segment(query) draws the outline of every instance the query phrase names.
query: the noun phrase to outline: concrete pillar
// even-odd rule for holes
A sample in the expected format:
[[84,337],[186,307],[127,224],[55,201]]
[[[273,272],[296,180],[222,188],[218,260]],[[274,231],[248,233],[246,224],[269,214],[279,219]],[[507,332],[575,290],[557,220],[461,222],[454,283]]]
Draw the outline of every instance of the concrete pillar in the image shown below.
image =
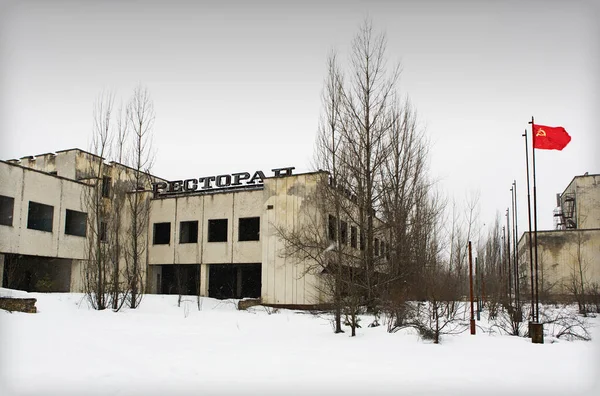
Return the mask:
[[4,254],[0,254],[0,287],[4,286],[3,285],[4,266],[5,257]]
[[148,282],[147,287],[148,293],[153,294],[158,294],[162,293],[161,287],[162,285],[162,266],[158,265],[148,265],[147,282]]
[[207,297],[208,297],[209,293],[209,264],[201,264],[200,267],[200,296]]
[[71,260],[70,283],[70,292],[77,293],[83,293],[84,291],[83,273],[85,260],[80,260],[74,259]]

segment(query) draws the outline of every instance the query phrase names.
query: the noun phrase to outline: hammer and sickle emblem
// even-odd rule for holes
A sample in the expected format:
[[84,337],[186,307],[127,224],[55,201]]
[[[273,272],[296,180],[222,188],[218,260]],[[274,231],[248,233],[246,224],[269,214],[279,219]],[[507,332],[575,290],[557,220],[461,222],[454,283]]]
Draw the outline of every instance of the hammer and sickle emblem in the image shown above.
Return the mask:
[[546,136],[546,132],[542,129],[540,127],[536,133],[535,137],[540,136],[544,137]]

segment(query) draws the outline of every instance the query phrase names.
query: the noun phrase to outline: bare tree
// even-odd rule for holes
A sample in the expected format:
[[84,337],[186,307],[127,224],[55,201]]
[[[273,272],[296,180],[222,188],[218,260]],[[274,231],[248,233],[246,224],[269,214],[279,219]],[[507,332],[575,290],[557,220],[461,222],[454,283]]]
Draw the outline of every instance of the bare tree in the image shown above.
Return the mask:
[[322,199],[321,208],[327,212],[333,212],[334,220],[335,235],[329,235],[335,245],[334,258],[327,259],[330,269],[335,269],[330,278],[333,295],[335,333],[342,333],[341,321],[342,307],[342,277],[344,252],[340,241],[342,232],[341,227],[342,204],[340,196],[334,188],[341,185],[342,179],[338,156],[341,152],[340,147],[342,143],[340,133],[341,124],[340,116],[341,94],[341,78],[336,59],[336,55],[333,51],[327,61],[327,75],[322,100],[324,110],[318,132],[315,157],[319,169],[328,169],[330,173],[330,184],[335,187],[331,189],[321,185],[318,191]]
[[[405,317],[402,322],[397,322],[397,328],[409,326],[417,329],[422,338],[431,340],[437,344],[441,342],[442,336],[461,333],[466,329],[465,310],[466,305],[462,302],[462,296],[460,284],[461,280],[459,275],[450,264],[453,257],[444,253],[448,246],[453,243],[452,238],[455,232],[444,235],[443,219],[441,216],[445,201],[430,198],[422,210],[431,214],[431,220],[423,223],[423,228],[428,231],[419,235],[425,239],[425,247],[419,249],[423,255],[421,259],[424,266],[420,283],[423,290],[423,300],[406,304]],[[455,223],[453,227],[459,227]]]
[[[392,309],[387,302],[393,296],[405,296],[408,289],[414,291],[428,259],[427,234],[438,219],[440,208],[430,205],[433,197],[432,183],[427,176],[428,143],[417,123],[416,113],[408,100],[400,100],[397,84],[400,73],[400,65],[388,69],[386,54],[386,38],[384,34],[375,34],[371,22],[366,19],[353,41],[347,71],[344,75],[334,52],[329,58],[323,96],[323,112],[317,138],[315,166],[329,173],[329,182],[319,184],[316,195],[318,203],[312,206],[313,213],[303,214],[311,228],[307,231],[297,224],[295,230],[278,229],[278,234],[285,242],[286,247],[281,254],[295,258],[323,271],[324,294],[332,297],[336,332],[341,332],[341,315],[345,316],[354,333],[363,304],[376,316],[372,326],[378,325],[378,316],[382,306]],[[314,229],[329,231],[315,234]]]
[[485,286],[484,295],[486,308],[487,307],[490,319],[492,319],[496,316],[505,296],[503,292],[502,268],[502,242],[500,214],[498,212],[494,223],[489,230],[486,238],[483,244],[483,252],[479,256],[484,258],[483,275],[483,282]]
[[130,130],[133,137],[132,146],[129,157],[130,165],[133,170],[129,178],[130,191],[127,195],[127,206],[129,210],[129,218],[127,230],[128,241],[126,245],[125,254],[126,266],[125,270],[130,296],[130,308],[135,309],[141,301],[144,291],[144,276],[148,273],[147,260],[147,232],[150,210],[150,201],[147,187],[151,181],[150,172],[154,158],[154,154],[152,150],[152,133],[155,116],[153,103],[146,88],[137,86],[129,102],[127,111]]
[[[289,227],[274,225],[275,232],[285,245],[279,253],[283,257],[292,259],[306,265],[301,277],[309,274],[318,276],[319,282],[317,286],[318,292],[328,300],[333,301],[332,306],[334,310],[334,332],[342,333],[341,319],[344,314],[348,319],[349,324],[353,329],[353,336],[358,323],[357,290],[355,280],[360,269],[355,253],[348,244],[348,239],[352,237],[348,232],[348,221],[343,215],[352,202],[340,195],[336,199],[332,198],[338,194],[329,175],[325,172],[317,175],[317,183],[314,191],[308,195],[300,210],[299,216],[302,220]],[[340,218],[336,217],[335,212],[340,214]],[[337,201],[337,212],[336,206],[331,204]]]
[[[380,186],[381,210],[385,228],[391,248],[388,254],[389,274],[395,278],[394,286],[407,288],[416,285],[422,277],[423,261],[418,259],[423,257],[423,240],[419,234],[425,231],[423,224],[428,221],[422,209],[431,191],[432,184],[426,180],[426,163],[428,147],[423,131],[417,128],[416,113],[407,99],[403,106],[399,103],[393,108],[392,125],[387,136],[388,142],[387,158],[381,170],[381,182]],[[396,296],[407,294],[407,296],[416,297],[420,288],[404,290],[406,293],[395,291]]]
[[86,210],[87,214],[87,259],[84,264],[83,268],[84,290],[90,304],[94,309],[103,310],[109,305],[110,277],[110,267],[111,259],[109,246],[107,242],[107,223],[110,217],[110,202],[106,198],[107,181],[105,177],[107,171],[104,159],[110,155],[111,136],[111,122],[114,97],[113,93],[102,93],[96,100],[94,105],[92,138],[90,150],[94,155],[88,155],[87,172],[86,178],[90,187],[83,190],[82,205]]
[[112,208],[110,216],[111,220],[107,227],[111,261],[112,267],[111,292],[112,310],[119,310],[123,306],[127,299],[129,291],[127,282],[123,281],[124,276],[121,266],[121,261],[124,260],[124,247],[127,238],[123,229],[125,220],[125,216],[123,210],[129,186],[126,180],[126,172],[122,164],[126,158],[127,142],[129,129],[128,116],[128,110],[121,106],[118,112],[116,122],[117,123],[115,140],[113,146],[114,157],[116,162],[111,163],[113,170],[113,174],[112,187],[109,194]]
[[375,253],[375,238],[379,232],[375,219],[376,211],[380,204],[380,187],[382,170],[387,158],[387,135],[394,124],[395,113],[392,112],[400,69],[399,64],[391,69],[387,68],[386,48],[387,42],[385,34],[375,34],[372,23],[366,19],[352,42],[348,73],[349,77],[342,86],[341,94],[342,100],[342,138],[345,143],[344,167],[349,170],[347,184],[352,195],[356,197],[358,213],[355,217],[357,225],[364,237],[365,249],[361,251],[361,260],[365,273],[367,305],[372,308],[376,303],[378,285],[375,279],[377,261]]

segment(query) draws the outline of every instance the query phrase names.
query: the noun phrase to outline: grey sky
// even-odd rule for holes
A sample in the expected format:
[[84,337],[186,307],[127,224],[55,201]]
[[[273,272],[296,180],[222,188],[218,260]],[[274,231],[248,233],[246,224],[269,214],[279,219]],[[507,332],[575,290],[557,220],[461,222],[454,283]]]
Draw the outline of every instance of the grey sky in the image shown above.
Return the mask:
[[363,18],[370,16],[376,29],[387,32],[389,62],[402,61],[401,91],[410,96],[432,141],[431,170],[443,189],[462,201],[470,190],[481,190],[481,219],[487,223],[509,206],[512,179],[518,180],[520,231],[525,231],[526,197],[524,145],[521,135],[533,114],[539,124],[564,126],[574,139],[562,152],[537,150],[539,228],[551,228],[555,198],[577,173],[600,173],[598,121],[593,116],[598,108],[599,11],[596,1],[412,1],[307,1],[303,2],[247,1],[152,2],[134,1],[3,1],[0,8],[0,158],[7,159],[76,147],[87,149],[92,125],[92,102],[103,89],[114,89],[118,99],[127,100],[138,81],[147,86],[155,103],[156,174],[169,180],[295,165],[298,171],[309,171],[320,108],[320,97],[327,53],[335,46],[344,61],[349,44]]

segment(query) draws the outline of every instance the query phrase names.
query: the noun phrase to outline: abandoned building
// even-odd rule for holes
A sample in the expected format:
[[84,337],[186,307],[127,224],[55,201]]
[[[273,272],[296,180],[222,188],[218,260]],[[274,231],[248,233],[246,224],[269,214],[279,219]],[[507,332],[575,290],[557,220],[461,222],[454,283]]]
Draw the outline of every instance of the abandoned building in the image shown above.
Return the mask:
[[[557,195],[557,206],[554,212],[554,230],[537,231],[538,245],[538,270],[540,299],[573,295],[573,287],[579,287],[583,283],[585,289],[590,290],[595,286],[600,288],[600,174],[591,175],[587,173],[583,175],[575,176],[562,193]],[[529,273],[530,262],[528,233],[524,233],[518,243],[519,260],[524,272]]]
[[[273,174],[268,177],[261,171],[203,177],[196,179],[169,181],[151,175],[133,194],[146,194],[150,203],[149,219],[147,223],[144,274],[147,292],[165,294],[186,294],[222,298],[260,297],[264,303],[276,305],[314,305],[327,301],[320,286],[320,274],[309,270],[312,263],[282,256],[283,241],[276,230],[296,226],[304,221],[304,208],[314,203],[313,195],[318,182],[328,175],[323,171],[293,175],[293,168],[272,169]],[[0,278],[2,286],[32,291],[82,292],[89,222],[82,196],[90,186],[89,165],[104,159],[79,149],[73,149],[0,162]],[[110,200],[111,192],[121,173],[132,169],[113,161],[104,165],[102,180],[102,196]],[[356,242],[357,230],[352,226],[352,237],[344,240],[348,248],[359,249]],[[385,243],[376,240],[377,255],[384,256]]]

